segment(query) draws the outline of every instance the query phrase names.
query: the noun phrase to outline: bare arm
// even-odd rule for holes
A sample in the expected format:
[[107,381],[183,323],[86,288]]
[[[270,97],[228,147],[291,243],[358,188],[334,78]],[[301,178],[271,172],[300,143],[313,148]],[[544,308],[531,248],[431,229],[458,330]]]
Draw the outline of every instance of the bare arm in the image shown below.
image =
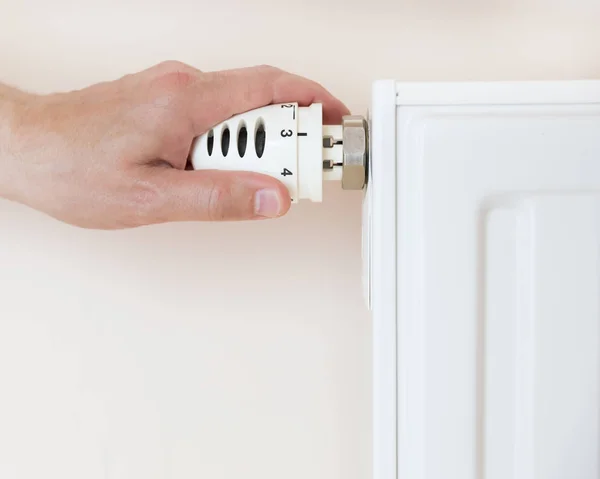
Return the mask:
[[339,121],[348,109],[316,83],[271,67],[259,67],[204,73],[178,62],[165,62],[147,70],[73,92],[34,96],[0,84],[0,196],[29,206],[67,223],[86,228],[114,229],[174,221],[237,220],[279,217],[289,211],[290,199],[285,187],[276,179],[259,174],[217,171],[191,171],[185,168],[193,139],[232,115],[273,103],[291,101],[307,104],[318,101],[323,103],[326,120]]

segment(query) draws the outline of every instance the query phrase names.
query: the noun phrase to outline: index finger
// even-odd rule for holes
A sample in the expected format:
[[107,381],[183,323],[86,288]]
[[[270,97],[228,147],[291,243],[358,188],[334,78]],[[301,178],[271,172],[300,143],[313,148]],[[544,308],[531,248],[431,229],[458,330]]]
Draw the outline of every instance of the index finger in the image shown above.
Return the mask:
[[321,85],[309,79],[268,66],[259,66],[199,74],[198,80],[193,87],[194,92],[189,103],[192,108],[192,117],[194,128],[199,135],[219,123],[237,114],[275,103],[296,102],[303,107],[315,103],[323,103],[323,124],[340,124],[343,116],[349,114],[348,108]]

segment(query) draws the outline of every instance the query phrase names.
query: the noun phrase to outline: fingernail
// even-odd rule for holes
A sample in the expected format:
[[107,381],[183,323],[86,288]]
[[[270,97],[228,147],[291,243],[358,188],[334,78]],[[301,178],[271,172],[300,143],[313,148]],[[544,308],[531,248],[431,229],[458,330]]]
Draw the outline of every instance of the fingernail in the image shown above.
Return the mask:
[[279,216],[281,208],[281,203],[279,195],[276,190],[266,189],[257,191],[255,195],[254,207],[255,215],[270,218]]

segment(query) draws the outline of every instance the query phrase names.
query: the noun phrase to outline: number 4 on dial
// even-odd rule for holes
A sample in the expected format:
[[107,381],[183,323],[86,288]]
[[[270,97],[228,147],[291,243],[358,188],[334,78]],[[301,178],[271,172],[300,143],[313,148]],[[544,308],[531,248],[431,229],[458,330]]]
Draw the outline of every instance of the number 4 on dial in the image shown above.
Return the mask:
[[293,175],[293,173],[289,170],[286,168],[285,167],[281,173],[281,175],[285,177],[286,176]]

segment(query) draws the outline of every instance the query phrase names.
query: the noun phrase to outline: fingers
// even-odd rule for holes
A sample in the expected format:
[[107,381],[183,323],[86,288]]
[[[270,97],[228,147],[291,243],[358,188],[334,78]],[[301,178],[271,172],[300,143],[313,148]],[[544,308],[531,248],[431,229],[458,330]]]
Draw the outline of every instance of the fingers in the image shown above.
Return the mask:
[[304,107],[317,102],[323,104],[324,124],[340,123],[343,115],[349,114],[347,107],[319,84],[305,78],[271,67],[261,66],[199,74],[198,79],[188,91],[189,99],[186,103],[190,108],[189,115],[193,122],[196,135],[202,134],[213,126],[237,114],[274,103],[297,102]]
[[[304,107],[317,102],[323,104],[323,119],[325,124],[340,123],[343,115],[350,114],[346,106],[320,85],[308,79],[267,66],[204,73],[177,62],[167,62],[159,67],[160,75],[153,77],[152,83],[174,94],[177,113],[189,120],[184,129],[190,128],[195,136],[201,135],[217,124],[241,113],[275,103],[296,102]],[[164,170],[154,178],[160,199],[160,205],[152,211],[151,222],[190,221],[229,221],[279,217],[287,213],[291,202],[287,188],[278,180],[268,176],[247,172],[207,171],[187,171],[174,168]]]
[[153,213],[155,223],[178,221],[235,221],[274,218],[284,215],[289,210],[291,203],[288,191],[282,183],[271,177],[254,173],[245,173],[222,171],[184,171],[173,169],[165,169],[155,179],[155,186],[162,192],[161,196],[163,199]]

